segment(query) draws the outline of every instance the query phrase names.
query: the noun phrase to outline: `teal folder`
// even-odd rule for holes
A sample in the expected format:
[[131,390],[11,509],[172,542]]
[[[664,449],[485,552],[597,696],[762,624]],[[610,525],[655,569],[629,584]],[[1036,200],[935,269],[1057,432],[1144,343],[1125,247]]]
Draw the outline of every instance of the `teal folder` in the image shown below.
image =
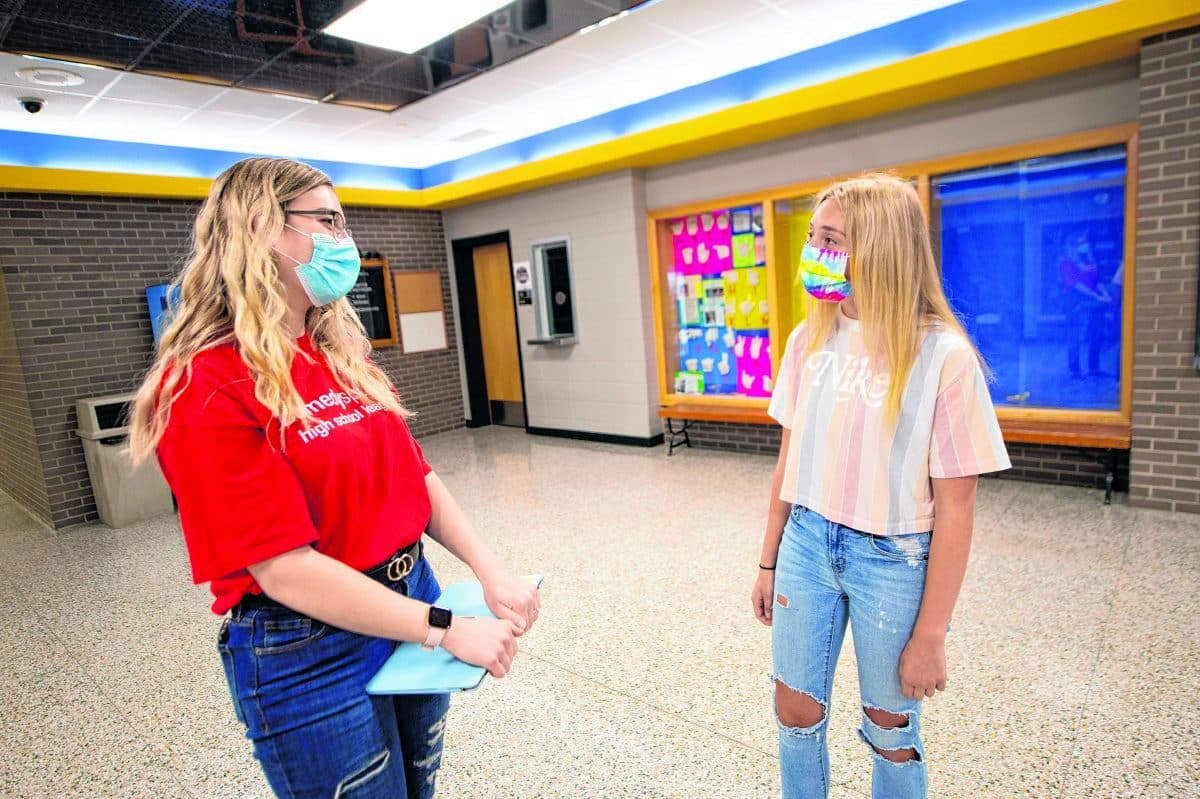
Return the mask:
[[[449,693],[474,689],[480,685],[488,672],[485,668],[460,661],[441,647],[427,652],[419,643],[401,642],[367,685],[368,694],[432,694]],[[477,616],[496,618],[484,601],[482,586],[478,581],[466,581],[446,586],[435,604],[450,610],[457,616]],[[538,588],[543,583],[540,574],[525,577]]]

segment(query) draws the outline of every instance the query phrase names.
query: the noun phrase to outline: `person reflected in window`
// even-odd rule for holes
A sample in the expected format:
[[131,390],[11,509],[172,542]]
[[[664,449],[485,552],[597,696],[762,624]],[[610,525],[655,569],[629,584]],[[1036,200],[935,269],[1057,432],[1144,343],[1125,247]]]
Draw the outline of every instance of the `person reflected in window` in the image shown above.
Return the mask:
[[1087,376],[1105,376],[1100,367],[1100,358],[1104,335],[1104,322],[1106,314],[1113,306],[1113,298],[1102,283],[1088,233],[1082,232],[1068,237],[1066,249],[1058,267],[1065,294],[1065,307],[1069,328],[1067,358],[1069,371],[1072,377],[1081,377],[1080,358],[1081,344],[1087,348]]

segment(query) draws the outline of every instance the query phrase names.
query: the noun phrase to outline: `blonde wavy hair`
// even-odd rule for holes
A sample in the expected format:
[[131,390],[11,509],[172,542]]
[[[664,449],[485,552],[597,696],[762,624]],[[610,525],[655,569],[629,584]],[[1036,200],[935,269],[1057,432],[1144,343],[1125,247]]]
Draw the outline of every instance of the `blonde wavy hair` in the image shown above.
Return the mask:
[[[899,417],[903,394],[925,333],[936,322],[966,339],[986,374],[988,368],[945,297],[940,273],[933,254],[929,231],[916,190],[910,183],[892,174],[870,173],[833,184],[819,193],[814,202],[814,210],[829,199],[837,202],[843,212],[849,253],[848,277],[859,313],[866,347],[886,364],[892,377],[884,405],[888,419],[894,423]],[[839,304],[806,297],[806,318],[810,329],[809,348],[812,353],[823,347],[834,329]]]
[[[315,421],[291,380],[291,364],[299,349],[286,327],[287,299],[271,249],[284,228],[284,206],[304,193],[331,182],[328,176],[307,164],[280,158],[245,158],[217,177],[195,220],[190,256],[167,296],[176,297],[154,361],[135,397],[130,424],[129,453],[136,464],[154,452],[167,426],[173,404],[190,382],[193,359],[201,352],[233,342],[255,381],[255,396],[279,421],[281,447],[284,429],[299,421],[306,427]],[[341,387],[359,400],[378,403],[403,418],[411,415],[400,403],[390,379],[369,359],[370,345],[360,319],[346,299],[308,309],[304,325],[314,347],[324,356]]]

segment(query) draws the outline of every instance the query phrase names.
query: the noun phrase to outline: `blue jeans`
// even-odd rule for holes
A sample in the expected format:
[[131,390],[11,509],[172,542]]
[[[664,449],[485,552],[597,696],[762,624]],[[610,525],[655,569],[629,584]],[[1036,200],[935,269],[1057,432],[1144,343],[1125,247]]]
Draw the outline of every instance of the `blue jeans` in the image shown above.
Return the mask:
[[[834,673],[848,621],[851,627],[858,666],[862,713],[861,739],[873,749],[872,796],[876,799],[911,799],[927,795],[927,772],[919,725],[921,702],[903,696],[898,674],[900,656],[912,633],[923,594],[931,533],[890,536],[869,535],[830,521],[814,511],[794,505],[782,537],[777,565],[772,627],[774,678],[783,688],[806,694],[821,705],[825,713],[817,724],[804,728],[779,725],[781,773],[784,799],[810,799],[828,796],[830,777],[826,730]],[[908,717],[906,723],[892,729],[878,726],[866,715],[866,707]],[[918,757],[903,763],[890,762],[874,750],[914,750]]]
[[[237,715],[274,792],[285,799],[341,797],[345,799],[428,799],[434,795],[436,773],[440,765],[448,695],[410,696],[369,696],[364,687],[394,649],[394,642],[343,631],[284,608],[235,609],[222,628],[218,644]],[[390,584],[392,589],[429,603],[441,593],[428,561],[421,556],[406,579]]]

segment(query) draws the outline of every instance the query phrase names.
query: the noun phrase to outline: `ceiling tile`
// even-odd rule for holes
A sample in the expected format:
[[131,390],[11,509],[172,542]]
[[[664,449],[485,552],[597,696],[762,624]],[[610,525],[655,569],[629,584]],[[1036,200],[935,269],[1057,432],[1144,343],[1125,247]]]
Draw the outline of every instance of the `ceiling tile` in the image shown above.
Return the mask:
[[310,103],[302,99],[294,99],[286,97],[278,97],[265,92],[234,88],[228,90],[217,97],[203,109],[202,113],[206,114],[210,111],[233,114],[273,121],[290,117],[309,107]]
[[744,0],[733,7],[725,0],[690,0],[686,3],[658,3],[639,10],[633,15],[616,23],[612,27],[622,26],[628,21],[636,21],[641,24],[658,26],[684,36],[689,36],[718,27],[736,27],[747,13],[759,11],[763,5],[757,0]]
[[341,92],[333,98],[335,102],[346,106],[372,110],[378,113],[389,113],[395,110],[423,99],[429,95],[423,93],[396,87],[392,85],[379,84],[371,82],[361,82]]
[[153,48],[138,64],[139,70],[156,74],[177,77],[188,76],[195,81],[196,76],[203,76],[212,81],[228,85],[238,82],[262,68],[264,62],[241,57],[173,45],[161,44]]
[[26,0],[19,8],[20,18],[52,26],[68,26],[76,29],[116,35],[121,37],[153,41],[172,23],[190,10],[192,3],[181,0],[122,0],[118,4],[107,0],[71,0],[65,3],[58,0]]
[[636,54],[640,51],[661,46],[664,42],[676,41],[682,46],[684,42],[672,33],[662,28],[643,22],[640,13],[618,20],[610,25],[595,29],[585,34],[576,35],[554,46],[570,50],[573,54],[604,62],[614,59],[622,59]]
[[79,117],[82,123],[89,125],[103,125],[117,128],[128,127],[131,120],[136,120],[139,127],[172,126],[182,121],[191,112],[191,108],[144,103],[139,103],[105,98],[97,101],[87,108]]
[[257,117],[204,110],[206,111],[194,113],[185,119],[183,123],[173,128],[173,135],[181,146],[197,146],[213,149],[227,149],[237,152],[270,151],[254,145],[253,137],[272,123],[269,119]]
[[223,86],[130,73],[124,73],[112,82],[104,94],[104,98],[195,108],[208,103],[227,89]]
[[196,6],[161,38],[162,43],[186,47],[263,63],[292,45],[298,36],[298,28],[292,26],[283,31],[292,37],[286,42],[267,42],[253,36],[240,33],[245,27],[244,19],[240,26],[237,14],[200,6]]
[[381,112],[327,103],[319,104],[304,104],[301,110],[289,118],[297,122],[314,125],[320,125],[336,128],[342,131],[348,131],[372,122],[382,115]]
[[597,58],[581,54],[568,47],[566,41],[544,47],[521,58],[511,64],[505,66],[503,74],[508,77],[551,86],[569,77],[611,62],[609,59]]
[[543,84],[509,78],[502,71],[493,71],[481,75],[454,88],[453,92],[459,98],[491,104],[502,104],[531,93],[544,86]]
[[130,64],[146,49],[150,42],[58,24],[45,23],[19,16],[13,23],[0,46],[5,50],[39,55],[60,56],[68,60],[111,65],[122,68]]

